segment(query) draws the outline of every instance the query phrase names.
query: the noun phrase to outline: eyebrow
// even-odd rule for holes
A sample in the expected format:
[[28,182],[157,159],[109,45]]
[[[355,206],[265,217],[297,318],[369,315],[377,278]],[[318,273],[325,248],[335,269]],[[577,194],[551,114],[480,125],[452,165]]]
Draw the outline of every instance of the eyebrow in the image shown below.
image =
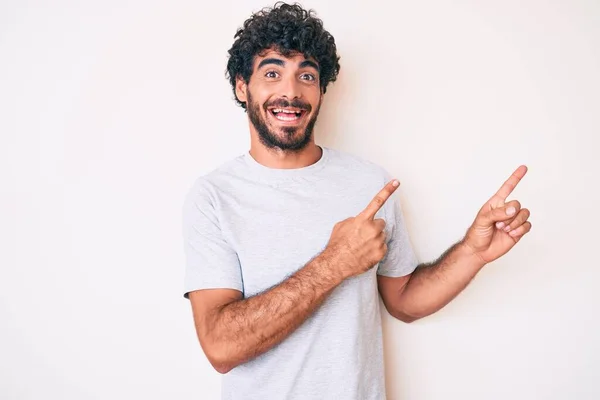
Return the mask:
[[315,69],[316,71],[320,71],[319,66],[315,63],[309,60],[304,60],[304,61],[300,63],[299,68],[311,67]]
[[[258,66],[257,69],[259,69],[266,65],[272,64],[283,67],[285,65],[285,61],[280,59],[274,58],[266,58],[261,61]],[[320,71],[318,65],[315,63],[309,60],[304,60],[299,64],[299,68],[311,67],[315,69],[316,71]]]

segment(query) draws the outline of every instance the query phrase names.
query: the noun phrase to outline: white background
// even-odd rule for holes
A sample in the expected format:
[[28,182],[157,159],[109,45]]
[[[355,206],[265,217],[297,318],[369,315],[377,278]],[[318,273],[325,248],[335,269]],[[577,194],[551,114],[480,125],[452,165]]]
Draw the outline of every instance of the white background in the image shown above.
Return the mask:
[[[234,32],[252,12],[273,3],[241,0],[206,3],[195,1],[2,1],[0,8],[0,399],[219,399],[220,377],[206,361],[196,339],[188,300],[182,298],[183,266],[180,220],[183,197],[195,178],[249,149],[249,135],[245,113],[235,105],[224,71]],[[462,236],[479,208],[521,163],[530,168],[513,197],[532,210],[533,230],[507,256],[486,267],[458,298],[435,315],[407,325],[384,314],[387,387],[389,399],[433,400],[452,399],[600,399],[599,265],[598,244],[600,97],[600,4],[596,1],[367,1],[314,1],[303,3],[315,9],[337,41],[342,67],[338,81],[329,88],[316,129],[317,143],[347,151],[379,163],[401,180],[401,197],[415,250],[421,261],[431,261]]]

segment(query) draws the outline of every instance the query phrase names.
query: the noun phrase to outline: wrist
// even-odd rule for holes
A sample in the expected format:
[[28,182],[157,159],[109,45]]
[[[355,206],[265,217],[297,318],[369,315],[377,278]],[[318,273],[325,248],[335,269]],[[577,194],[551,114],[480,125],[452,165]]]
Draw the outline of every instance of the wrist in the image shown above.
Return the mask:
[[460,257],[464,257],[466,259],[470,260],[470,264],[475,265],[479,269],[483,268],[487,263],[481,256],[478,252],[477,252],[469,245],[467,241],[463,239],[459,243],[457,247],[458,252]]
[[327,247],[324,251],[317,256],[319,268],[322,275],[327,279],[332,281],[335,286],[336,286],[343,282],[347,277],[344,273],[342,268],[340,268],[340,262],[339,258],[336,254],[336,252],[328,248]]

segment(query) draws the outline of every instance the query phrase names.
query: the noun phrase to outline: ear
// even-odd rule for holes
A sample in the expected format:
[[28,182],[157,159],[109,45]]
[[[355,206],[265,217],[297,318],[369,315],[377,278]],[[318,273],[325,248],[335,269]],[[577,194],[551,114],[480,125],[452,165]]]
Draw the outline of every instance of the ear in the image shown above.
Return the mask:
[[247,85],[243,78],[239,75],[236,79],[235,93],[238,100],[245,103],[247,102]]

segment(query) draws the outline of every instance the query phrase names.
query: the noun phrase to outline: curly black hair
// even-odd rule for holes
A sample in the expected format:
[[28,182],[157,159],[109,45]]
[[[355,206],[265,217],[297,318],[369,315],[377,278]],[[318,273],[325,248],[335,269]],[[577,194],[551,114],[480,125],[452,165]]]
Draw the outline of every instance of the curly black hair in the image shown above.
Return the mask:
[[324,29],[322,20],[316,18],[314,10],[305,10],[299,3],[289,4],[278,2],[271,8],[267,7],[253,14],[234,35],[235,40],[230,50],[226,74],[232,86],[234,97],[238,104],[246,110],[246,104],[238,99],[235,92],[236,79],[239,75],[247,84],[253,71],[253,63],[256,56],[266,49],[273,48],[286,57],[295,52],[301,53],[306,57],[313,57],[318,63],[320,70],[320,85],[324,94],[329,83],[335,81],[340,69],[339,58],[334,39],[332,35]]

